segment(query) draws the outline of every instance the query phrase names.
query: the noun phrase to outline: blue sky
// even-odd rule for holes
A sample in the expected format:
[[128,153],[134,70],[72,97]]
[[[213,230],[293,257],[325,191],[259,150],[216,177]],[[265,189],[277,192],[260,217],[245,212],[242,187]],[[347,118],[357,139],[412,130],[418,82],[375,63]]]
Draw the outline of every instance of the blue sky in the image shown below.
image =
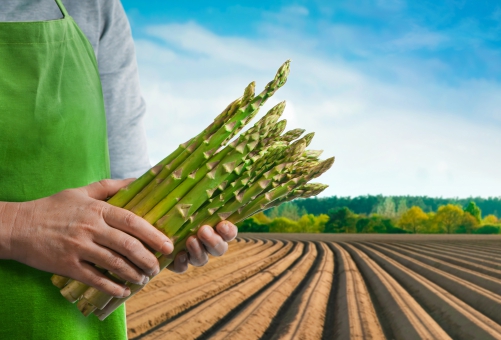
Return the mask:
[[501,6],[494,1],[403,1],[399,0],[305,1],[202,2],[138,1],[122,1],[130,20],[135,41],[143,93],[149,109],[146,124],[152,161],[156,161],[180,143],[200,130],[231,101],[238,96],[248,82],[256,79],[259,89],[269,80],[282,62],[290,58],[293,62],[288,84],[276,94],[269,106],[285,99],[288,103],[285,115],[291,128],[301,126],[317,133],[312,147],[325,149],[325,154],[336,156],[335,168],[321,180],[331,186],[326,195],[401,194],[453,197],[501,195],[501,111]]

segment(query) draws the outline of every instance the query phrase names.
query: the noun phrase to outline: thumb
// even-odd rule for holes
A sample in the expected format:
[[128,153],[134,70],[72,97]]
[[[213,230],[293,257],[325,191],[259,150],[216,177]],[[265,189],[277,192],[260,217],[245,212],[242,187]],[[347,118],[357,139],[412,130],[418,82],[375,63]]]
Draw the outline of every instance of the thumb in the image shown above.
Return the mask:
[[109,179],[105,179],[98,182],[92,183],[82,188],[86,192],[89,197],[99,200],[104,200],[107,198],[112,196],[118,192],[122,188],[126,186],[135,180],[133,177],[128,179],[119,180]]

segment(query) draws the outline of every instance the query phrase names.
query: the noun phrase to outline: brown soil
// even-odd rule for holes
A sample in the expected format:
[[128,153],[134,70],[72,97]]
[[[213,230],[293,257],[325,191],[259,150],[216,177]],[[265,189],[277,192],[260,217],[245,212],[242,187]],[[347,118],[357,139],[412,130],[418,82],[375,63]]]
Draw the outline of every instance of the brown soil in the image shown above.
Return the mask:
[[187,273],[180,275],[164,271],[127,303],[128,335],[132,339],[394,339],[501,339],[501,237],[478,235],[365,235],[308,234],[245,234],[230,244],[227,254],[218,258],[212,257],[206,267],[190,268]]

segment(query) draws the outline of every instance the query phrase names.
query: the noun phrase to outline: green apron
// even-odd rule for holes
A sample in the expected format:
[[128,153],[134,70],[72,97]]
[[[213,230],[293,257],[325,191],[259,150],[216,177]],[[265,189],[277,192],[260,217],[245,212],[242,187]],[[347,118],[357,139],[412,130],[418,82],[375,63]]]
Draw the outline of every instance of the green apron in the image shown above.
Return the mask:
[[[0,23],[0,201],[22,202],[48,196],[65,189],[83,186],[110,176],[105,114],[102,91],[95,55],[89,42],[59,0],[55,0],[63,15],[63,19],[37,22],[16,22]],[[95,316],[83,317],[77,308],[64,299],[50,281],[51,273],[43,272],[10,260],[0,260],[0,339],[126,339],[125,313],[122,307],[101,323]]]

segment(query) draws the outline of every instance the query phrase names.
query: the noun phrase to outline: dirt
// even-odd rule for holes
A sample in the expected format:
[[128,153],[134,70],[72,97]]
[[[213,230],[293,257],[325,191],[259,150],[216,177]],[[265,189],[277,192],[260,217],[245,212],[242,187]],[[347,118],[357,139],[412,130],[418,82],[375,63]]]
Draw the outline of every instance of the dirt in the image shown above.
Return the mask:
[[127,303],[128,334],[130,339],[403,339],[501,339],[501,237],[488,235],[431,235],[241,234],[239,239],[231,243],[227,254],[221,257],[212,257],[206,267],[192,268],[182,275],[163,272]]

